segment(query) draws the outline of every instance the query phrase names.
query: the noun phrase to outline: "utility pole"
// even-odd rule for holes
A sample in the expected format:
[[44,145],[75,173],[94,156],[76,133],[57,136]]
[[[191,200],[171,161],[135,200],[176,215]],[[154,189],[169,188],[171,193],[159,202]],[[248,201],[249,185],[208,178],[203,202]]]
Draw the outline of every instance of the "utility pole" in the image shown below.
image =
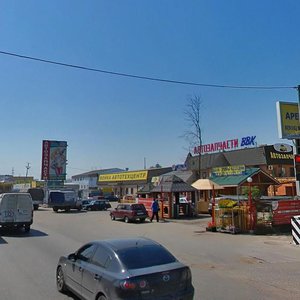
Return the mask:
[[26,166],[26,177],[28,177],[28,172],[31,167],[30,168],[30,163],[28,162]]

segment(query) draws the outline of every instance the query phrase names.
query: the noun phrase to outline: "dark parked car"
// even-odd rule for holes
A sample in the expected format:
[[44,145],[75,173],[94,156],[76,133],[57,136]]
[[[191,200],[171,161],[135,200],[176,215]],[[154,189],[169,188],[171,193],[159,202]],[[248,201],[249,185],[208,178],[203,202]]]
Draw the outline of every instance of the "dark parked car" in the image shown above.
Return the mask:
[[193,299],[194,294],[194,290],[190,268],[177,260],[168,250],[158,243],[152,240],[144,238],[130,238],[128,239],[116,239],[96,241],[91,242],[85,245],[75,252],[67,256],[60,257],[56,272],[56,278],[57,288],[60,292],[71,291],[83,299],[112,300],[125,299],[129,300],[146,299],[172,299],[189,300]]
[[111,208],[111,206],[109,202],[104,200],[91,200],[90,202],[83,206],[83,209],[88,210],[108,210],[106,209]]
[[105,200],[112,201],[119,201],[119,197],[118,197],[114,195],[107,195],[106,197],[105,195]]
[[140,222],[144,222],[147,217],[149,217],[146,209],[144,205],[142,204],[118,204],[116,208],[110,212],[111,220],[120,219],[124,220],[127,223],[131,221],[135,221],[139,220]]
[[91,200],[87,199],[83,199],[85,200],[82,200],[82,205],[83,207],[88,204]]

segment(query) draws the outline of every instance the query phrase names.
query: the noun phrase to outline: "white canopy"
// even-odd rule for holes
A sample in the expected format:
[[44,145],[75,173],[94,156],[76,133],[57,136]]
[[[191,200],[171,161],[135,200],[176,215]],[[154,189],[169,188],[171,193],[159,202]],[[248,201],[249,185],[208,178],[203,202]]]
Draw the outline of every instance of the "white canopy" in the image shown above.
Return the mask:
[[224,189],[223,187],[209,179],[199,179],[193,183],[192,186],[197,189],[200,190],[217,190]]

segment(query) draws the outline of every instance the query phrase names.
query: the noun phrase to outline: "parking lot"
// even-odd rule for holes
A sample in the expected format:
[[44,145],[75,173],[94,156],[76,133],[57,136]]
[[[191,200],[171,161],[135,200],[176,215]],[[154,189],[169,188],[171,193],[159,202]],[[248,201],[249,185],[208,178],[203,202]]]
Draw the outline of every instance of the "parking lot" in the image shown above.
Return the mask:
[[110,238],[144,236],[158,241],[170,250],[178,259],[191,267],[195,292],[195,299],[299,299],[300,295],[299,281],[300,265],[299,253],[300,248],[291,243],[291,236],[286,234],[265,236],[247,235],[236,235],[206,232],[205,227],[210,218],[206,214],[196,219],[176,220],[164,220],[160,222],[128,223],[121,221],[111,221],[108,211],[75,211],[54,213],[50,208],[40,208],[34,215],[34,223],[29,235],[22,232],[10,233],[2,233],[0,240],[0,259],[1,263],[0,282],[1,299],[77,299],[71,295],[63,295],[56,292],[55,279],[55,269],[59,256],[73,252],[83,244],[91,240]]

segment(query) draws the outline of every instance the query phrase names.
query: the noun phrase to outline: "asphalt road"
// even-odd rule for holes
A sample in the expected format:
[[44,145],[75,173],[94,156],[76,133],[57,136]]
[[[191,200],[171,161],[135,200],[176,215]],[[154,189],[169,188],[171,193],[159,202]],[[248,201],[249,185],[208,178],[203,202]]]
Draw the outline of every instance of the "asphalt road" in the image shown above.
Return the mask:
[[78,299],[71,294],[64,295],[57,292],[55,282],[55,270],[59,256],[73,252],[84,243],[96,239],[138,236],[145,236],[153,239],[161,243],[169,249],[177,258],[191,267],[195,292],[195,299],[220,300],[247,299],[300,299],[300,247],[292,244],[290,235],[257,236],[253,235],[235,235],[220,233],[205,232],[205,226],[210,218],[204,217],[196,220],[156,222],[146,222],[142,224],[126,224],[121,221],[110,221],[109,212],[104,211],[60,213],[55,213],[47,208],[40,208],[34,215],[34,223],[29,235],[22,232],[6,233],[1,232],[0,243],[0,300],[29,300]]

